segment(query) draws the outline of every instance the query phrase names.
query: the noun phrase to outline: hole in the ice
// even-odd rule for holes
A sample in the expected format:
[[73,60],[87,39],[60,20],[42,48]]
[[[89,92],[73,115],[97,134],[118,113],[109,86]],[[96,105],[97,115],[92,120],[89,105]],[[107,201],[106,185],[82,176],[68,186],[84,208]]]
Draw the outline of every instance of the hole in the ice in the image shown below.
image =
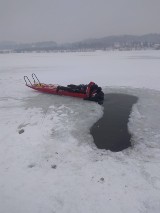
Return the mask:
[[130,95],[122,94],[106,94],[103,106],[104,106],[104,114],[102,118],[96,123],[95,123],[91,129],[91,133],[94,139],[94,141],[96,145],[99,149],[104,149],[114,151],[114,152],[121,151],[131,146],[131,135],[128,131],[128,121],[133,104],[137,102],[138,98],[134,96]]

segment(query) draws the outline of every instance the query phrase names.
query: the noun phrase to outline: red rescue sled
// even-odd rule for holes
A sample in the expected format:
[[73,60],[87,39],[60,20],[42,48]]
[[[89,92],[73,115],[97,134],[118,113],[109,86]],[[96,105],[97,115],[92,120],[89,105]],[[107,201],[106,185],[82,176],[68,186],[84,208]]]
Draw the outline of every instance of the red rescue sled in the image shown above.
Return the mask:
[[32,76],[34,83],[31,83],[31,82],[27,76],[24,76],[24,79],[26,83],[26,86],[38,91],[45,93],[53,94],[57,95],[61,95],[74,97],[83,98],[81,99],[87,98],[87,97],[86,93],[75,92],[73,91],[68,91],[61,88],[65,88],[65,87],[57,85],[51,84],[47,84],[41,83],[35,74],[33,72]]

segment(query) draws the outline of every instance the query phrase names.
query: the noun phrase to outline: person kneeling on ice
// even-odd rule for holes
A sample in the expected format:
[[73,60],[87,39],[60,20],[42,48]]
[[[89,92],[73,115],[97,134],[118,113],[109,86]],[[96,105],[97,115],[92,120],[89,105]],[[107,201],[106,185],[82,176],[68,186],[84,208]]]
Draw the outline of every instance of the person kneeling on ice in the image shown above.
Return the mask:
[[104,94],[101,87],[97,87],[99,86],[93,82],[90,82],[87,87],[86,92],[87,97],[85,98],[84,99],[84,100],[88,100],[97,102],[98,104],[102,105],[104,100]]

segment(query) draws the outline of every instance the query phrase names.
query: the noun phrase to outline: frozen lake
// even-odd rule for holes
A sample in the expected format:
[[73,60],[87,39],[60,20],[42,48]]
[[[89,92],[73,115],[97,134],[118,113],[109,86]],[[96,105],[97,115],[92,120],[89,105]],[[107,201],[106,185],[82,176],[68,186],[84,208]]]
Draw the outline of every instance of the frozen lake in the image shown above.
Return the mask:
[[[120,213],[148,213],[160,213],[160,172],[159,168],[160,164],[160,86],[159,82],[160,76],[160,51],[154,51],[106,52],[98,51],[86,53],[54,53],[6,54],[0,55],[0,127],[1,131],[0,136],[0,212],[25,213],[58,213],[78,213],[85,212],[90,213],[105,212]],[[59,84],[63,85],[87,83],[94,81],[103,88],[106,95],[111,93],[132,95],[138,97],[138,101],[134,104],[129,118],[128,129],[132,136],[132,147],[116,154],[108,150],[101,150],[96,147],[90,132],[90,127],[103,116],[104,108],[95,103],[74,98],[41,94],[26,87],[23,79],[24,75],[31,76],[32,72],[36,74],[42,82]],[[23,134],[18,133],[23,129]]]

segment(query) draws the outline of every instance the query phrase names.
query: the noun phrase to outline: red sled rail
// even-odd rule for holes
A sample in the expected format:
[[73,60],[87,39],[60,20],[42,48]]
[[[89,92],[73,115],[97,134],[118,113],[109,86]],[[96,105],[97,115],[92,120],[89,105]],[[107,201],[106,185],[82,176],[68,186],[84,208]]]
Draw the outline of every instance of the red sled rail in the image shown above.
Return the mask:
[[87,98],[87,97],[86,93],[77,92],[71,91],[66,91],[70,89],[69,88],[58,85],[51,84],[47,84],[41,83],[35,74],[33,72],[32,77],[34,83],[31,83],[31,82],[27,76],[24,76],[24,81],[25,79],[26,86],[38,91],[45,93],[53,94],[57,95],[61,95],[75,97],[85,99],[83,98]]

